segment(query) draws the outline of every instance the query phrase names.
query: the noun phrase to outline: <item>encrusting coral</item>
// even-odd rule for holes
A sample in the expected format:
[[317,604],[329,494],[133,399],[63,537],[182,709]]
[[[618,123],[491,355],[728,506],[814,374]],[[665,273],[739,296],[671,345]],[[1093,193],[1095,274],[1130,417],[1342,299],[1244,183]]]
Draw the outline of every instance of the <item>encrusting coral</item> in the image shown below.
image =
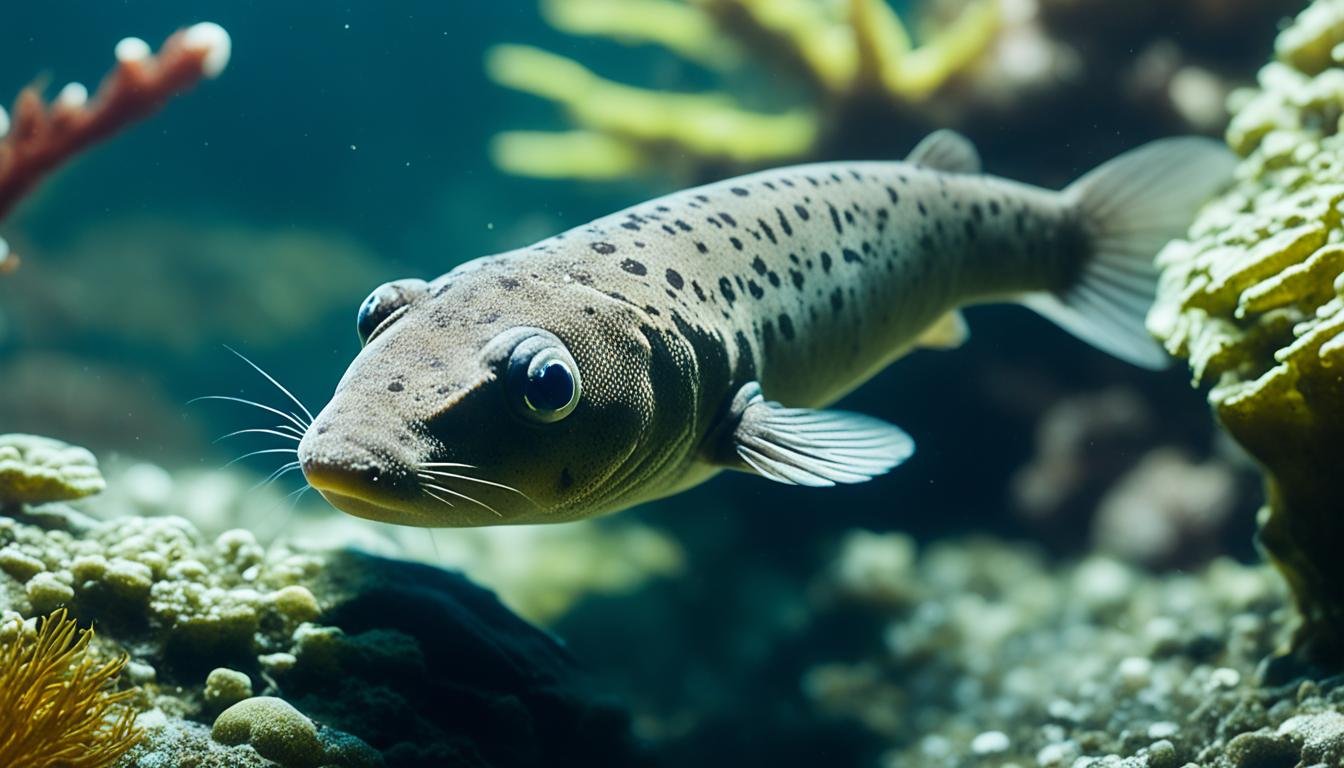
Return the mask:
[[[157,55],[140,38],[125,38],[115,46],[117,65],[91,97],[87,87],[74,81],[63,87],[51,105],[46,103],[36,85],[24,89],[17,98],[12,117],[0,106],[0,220],[47,175],[90,146],[153,114],[169,99],[193,87],[200,79],[217,77],[228,63],[232,42],[222,27],[206,21],[175,33],[166,40]],[[19,262],[0,238],[0,273],[12,271]]]
[[851,0],[841,3],[802,0],[542,0],[542,10],[549,24],[565,32],[658,44],[691,61],[725,73],[740,69],[748,50],[760,51],[765,59],[782,60],[784,70],[817,95],[810,105],[777,112],[755,111],[727,92],[675,93],[639,88],[601,78],[576,61],[529,46],[500,45],[487,52],[486,69],[496,83],[553,101],[564,108],[578,128],[565,132],[510,131],[497,135],[492,151],[496,163],[508,172],[539,177],[619,178],[653,165],[653,155],[680,153],[701,163],[756,165],[805,157],[836,127],[837,118],[878,103],[895,112],[914,108],[984,54],[1000,30],[999,0],[973,0],[953,21],[917,47],[905,25],[885,0]]
[[1290,584],[1304,620],[1295,645],[1308,659],[1344,661],[1344,521],[1337,465],[1344,434],[1344,227],[1341,217],[1344,194],[1344,2],[1317,0],[1278,36],[1275,59],[1260,71],[1258,91],[1238,94],[1227,141],[1243,158],[1234,187],[1208,206],[1191,228],[1189,241],[1173,242],[1158,258],[1164,270],[1157,303],[1149,317],[1149,326],[1171,353],[1189,360],[1195,384],[1212,383],[1209,400],[1222,424],[1265,468],[1268,503],[1261,513],[1260,543]]
[[23,434],[0,434],[0,510],[6,506],[72,500],[101,492],[106,486],[94,457],[88,450],[45,437]]
[[136,712],[125,703],[136,694],[134,690],[112,691],[128,660],[126,655],[100,663],[91,652],[92,628],[80,630],[76,621],[68,617],[65,609],[59,609],[40,621],[35,632],[25,631],[24,623],[16,619],[8,625],[9,639],[0,636],[0,765],[28,768],[101,768],[112,765],[138,742],[142,734],[135,724]]

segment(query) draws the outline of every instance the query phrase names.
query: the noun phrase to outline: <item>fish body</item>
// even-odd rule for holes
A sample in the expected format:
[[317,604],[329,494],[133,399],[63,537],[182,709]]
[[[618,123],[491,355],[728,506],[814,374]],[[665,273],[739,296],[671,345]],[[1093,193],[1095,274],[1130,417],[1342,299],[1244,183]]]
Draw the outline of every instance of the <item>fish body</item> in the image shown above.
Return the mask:
[[433,281],[401,280],[379,287],[360,308],[362,350],[300,444],[300,461],[309,482],[338,507],[360,516],[413,525],[444,526],[567,521],[615,511],[694,486],[726,468],[750,471],[780,482],[815,486],[864,481],[897,465],[914,450],[902,430],[874,418],[825,408],[917,345],[955,347],[967,334],[957,308],[995,300],[1024,302],[1090,342],[1139,364],[1157,367],[1165,360],[1141,323],[1153,290],[1152,256],[1165,241],[1181,232],[1199,203],[1227,177],[1232,161],[1218,144],[1200,139],[1167,140],[1121,157],[1059,193],[981,174],[975,150],[958,135],[940,131],[921,144],[907,162],[823,163],[767,171],[667,195],[515,251],[470,261]]

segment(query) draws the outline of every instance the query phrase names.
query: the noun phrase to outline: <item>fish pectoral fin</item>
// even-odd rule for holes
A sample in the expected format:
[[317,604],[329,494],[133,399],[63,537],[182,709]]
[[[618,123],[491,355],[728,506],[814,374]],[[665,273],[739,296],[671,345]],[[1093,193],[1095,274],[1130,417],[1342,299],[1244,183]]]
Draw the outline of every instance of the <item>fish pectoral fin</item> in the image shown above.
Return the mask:
[[816,487],[864,482],[884,473],[908,459],[914,452],[914,441],[902,430],[879,419],[846,411],[789,408],[763,398],[759,383],[753,381],[743,386],[734,398],[731,412],[737,423],[731,434],[731,451],[723,451],[741,462],[732,464],[734,468],[750,471],[777,482]]
[[979,154],[972,142],[960,133],[947,129],[940,129],[928,135],[915,146],[906,159],[909,163],[944,172],[975,174],[981,172],[982,166]]
[[969,328],[960,311],[954,310],[944,315],[929,326],[915,339],[916,346],[933,349],[951,349],[959,347],[969,338]]

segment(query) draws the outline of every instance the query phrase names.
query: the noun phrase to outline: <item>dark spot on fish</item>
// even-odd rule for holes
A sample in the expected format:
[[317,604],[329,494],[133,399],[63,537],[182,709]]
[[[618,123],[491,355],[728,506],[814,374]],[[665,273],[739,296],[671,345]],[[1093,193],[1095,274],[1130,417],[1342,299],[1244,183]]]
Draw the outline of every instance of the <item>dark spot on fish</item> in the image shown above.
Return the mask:
[[917,206],[920,216],[927,217],[928,211],[926,205],[922,201],[918,201]]
[[674,288],[678,290],[682,289],[684,285],[684,278],[676,271],[674,269],[668,268],[665,276],[668,283]]
[[833,181],[838,183],[842,181],[841,176],[835,172],[831,172],[830,177]]
[[963,222],[965,234],[968,239],[975,239],[976,235],[976,228],[975,224],[972,220],[968,219]]
[[665,213],[672,211],[668,206],[664,205],[658,205],[655,210]]
[[[653,305],[646,305],[644,309],[647,313],[655,317],[660,315],[660,313]],[[641,328],[645,335],[650,335],[654,333],[654,329],[645,327],[647,328]]]
[[774,271],[770,271],[767,275],[767,279],[768,279],[772,286],[777,288],[781,285],[781,280],[778,274]]
[[822,251],[820,255],[821,264],[823,269],[826,273],[830,273],[832,262],[832,258],[828,252]]
[[862,263],[862,258],[858,252],[848,248],[844,248],[842,251],[843,260],[848,263]]
[[730,191],[734,194],[738,196],[745,197],[749,195],[749,191],[747,189],[740,187],[732,187]]
[[998,216],[1001,212],[1001,207],[998,201],[989,201],[989,209],[992,216]]
[[642,249],[646,247],[646,244],[642,241],[634,241],[634,245],[638,248]]
[[632,259],[625,259],[621,264],[622,269],[633,275],[639,276],[643,276],[647,274],[647,267],[642,263]]
[[852,226],[855,222],[855,218],[852,212],[848,210],[844,212],[844,218],[846,222]]
[[803,206],[795,203],[794,209],[798,216],[804,221],[809,220],[810,216],[809,211]]
[[607,242],[600,241],[592,243],[590,247],[596,252],[600,254],[607,255],[613,253],[617,250],[616,246]]
[[753,270],[759,275],[764,275],[767,271],[767,267],[761,256],[755,256],[751,264]]
[[669,225],[665,224],[661,225],[661,227],[667,234],[672,235],[676,235],[676,230]]
[[844,300],[843,291],[839,288],[835,288],[830,295],[830,302],[834,313],[838,314],[844,306]]
[[387,385],[387,390],[391,392],[400,392],[404,390],[404,386],[401,382],[397,381],[393,381]]
[[795,289],[801,290],[804,286],[805,280],[803,273],[794,269],[790,269],[789,272],[790,277]]
[[777,208],[775,210],[779,223],[786,237],[791,237],[793,233],[792,226],[781,209]]
[[805,179],[811,186],[816,187],[820,187],[820,182],[814,177],[810,176],[806,176]]
[[733,304],[736,299],[736,295],[732,287],[730,280],[726,277],[721,277],[719,281],[719,287],[721,293],[730,306]]
[[709,249],[705,243],[698,241],[695,244],[698,251],[702,254],[707,254]]
[[735,219],[729,214],[725,212],[720,212],[719,215],[720,219],[731,227],[736,227],[737,223]]
[[863,179],[862,175],[856,170],[851,169],[849,172],[852,178],[856,181],[862,181]]
[[886,186],[885,189],[887,193],[889,199],[892,204],[899,204],[899,195],[895,189],[890,186]]
[[723,224],[717,219],[711,216],[712,217],[706,217],[706,221],[717,228],[723,228]]
[[590,306],[586,306],[582,309],[586,315],[595,315],[596,311],[594,307]]
[[516,279],[508,277],[503,277],[498,280],[499,285],[506,290],[511,291],[516,289],[521,285],[520,281]]
[[760,300],[764,295],[764,289],[753,280],[748,280],[747,283],[748,290],[753,297],[754,298]]
[[691,231],[692,227],[688,223],[681,219],[677,219],[674,223],[680,229],[687,232]]
[[736,250],[743,250],[744,246],[743,242],[739,238],[735,237],[730,237],[730,242]]
[[697,194],[695,197],[696,200],[703,203],[707,203],[711,200],[709,197],[703,194]]
[[970,207],[970,211],[973,218],[977,223],[983,221],[984,214],[982,206],[978,203],[973,203]]
[[703,290],[696,281],[692,281],[692,288],[699,301],[704,302],[707,298]]
[[633,231],[640,231],[640,225],[632,221],[628,221],[621,224],[622,227],[628,230]]
[[777,244],[776,238],[771,228],[764,220],[758,219],[758,223],[768,239],[773,244]]
[[791,188],[795,186],[794,182],[787,178],[783,178],[779,181],[785,186]]
[[795,331],[793,323],[789,315],[785,313],[781,313],[778,318],[778,323],[781,334],[788,340],[795,339]]
[[776,188],[775,184],[769,181],[766,181],[762,184],[768,189],[774,191]]
[[796,253],[789,253],[788,257],[791,263],[795,265],[800,265],[800,260]]
[[772,348],[776,342],[774,325],[772,321],[768,320],[763,323],[761,334],[762,336],[763,346],[767,349]]
[[843,233],[843,229],[837,209],[832,204],[828,203],[827,204],[828,211],[834,228],[837,233]]
[[746,289],[743,277],[740,275],[735,275],[734,278],[736,282],[739,292],[745,291]]

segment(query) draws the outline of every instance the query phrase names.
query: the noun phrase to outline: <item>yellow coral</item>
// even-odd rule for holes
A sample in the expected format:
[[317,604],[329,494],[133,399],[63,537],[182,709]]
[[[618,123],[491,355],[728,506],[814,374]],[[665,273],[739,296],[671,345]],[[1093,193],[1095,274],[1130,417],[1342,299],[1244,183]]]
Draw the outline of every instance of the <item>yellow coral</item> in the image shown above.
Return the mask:
[[743,51],[756,51],[759,59],[779,62],[814,91],[810,104],[776,113],[752,111],[727,92],[677,93],[638,88],[604,79],[573,60],[528,46],[501,45],[487,52],[486,71],[499,84],[555,102],[563,108],[578,130],[567,132],[503,132],[491,145],[495,164],[512,173],[541,177],[618,178],[671,157],[683,163],[754,165],[797,159],[811,154],[844,116],[857,113],[856,105],[883,104],[896,107],[921,103],[983,55],[1000,29],[998,0],[972,0],[957,18],[922,46],[914,46],[904,24],[884,0],[671,0],[542,0],[542,13],[552,26],[570,33],[661,45],[686,59],[723,72],[738,69],[749,58]]
[[135,712],[123,705],[135,691],[110,692],[110,686],[128,661],[125,657],[99,664],[88,651],[93,629],[81,630],[62,608],[44,619],[35,634],[25,634],[20,626],[16,637],[0,649],[0,765],[28,768],[100,768],[113,764],[140,739],[141,733],[135,726]]
[[1227,136],[1230,145],[1244,156],[1236,186],[1208,207],[1193,226],[1190,241],[1171,244],[1158,258],[1164,272],[1149,326],[1173,354],[1189,359],[1196,383],[1212,383],[1209,400],[1223,424],[1266,468],[1269,503],[1261,517],[1260,542],[1291,584],[1304,619],[1297,646],[1317,659],[1344,660],[1344,558],[1339,557],[1344,528],[1336,463],[1344,438],[1344,187],[1344,134],[1339,133],[1344,105],[1344,2],[1319,0],[1278,36],[1276,59],[1260,72],[1258,92],[1242,94]]

